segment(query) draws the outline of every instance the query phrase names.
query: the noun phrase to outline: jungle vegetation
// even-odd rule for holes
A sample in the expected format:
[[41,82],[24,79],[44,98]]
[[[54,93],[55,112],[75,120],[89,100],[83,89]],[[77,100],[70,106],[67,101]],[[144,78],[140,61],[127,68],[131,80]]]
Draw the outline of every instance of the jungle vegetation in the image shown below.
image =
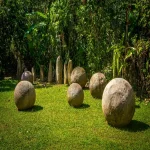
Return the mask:
[[44,1],[36,0],[0,0],[0,77],[11,75],[19,78],[25,66],[30,70],[33,65],[38,71],[40,65],[45,65],[45,72],[48,72],[48,64],[50,59],[55,67],[56,59],[59,54],[62,58],[64,63],[71,59],[74,67],[81,66],[85,68],[89,78],[90,78],[92,74],[99,71],[105,74],[108,80],[109,80],[115,77],[122,77],[128,80],[133,86],[138,95],[143,96],[148,94],[150,90],[150,41],[150,0],[92,0],[42,0]]

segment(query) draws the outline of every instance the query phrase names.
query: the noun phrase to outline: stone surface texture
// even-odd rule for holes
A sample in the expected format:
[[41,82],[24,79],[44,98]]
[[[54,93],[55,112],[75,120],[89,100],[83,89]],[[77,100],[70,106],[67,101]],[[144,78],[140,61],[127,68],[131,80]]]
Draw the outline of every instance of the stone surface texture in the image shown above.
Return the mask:
[[71,75],[73,68],[73,64],[71,59],[70,61],[69,59],[67,68],[68,78],[68,83],[70,86],[71,82]]
[[85,87],[85,86],[87,82],[87,78],[86,73],[84,69],[85,68],[79,67],[75,67],[77,68],[74,68],[71,74],[71,83],[77,83],[81,85],[81,87]]
[[95,98],[101,99],[102,97],[103,91],[105,87],[106,83],[106,80],[105,75],[99,72],[94,74],[93,74],[90,80],[89,88],[90,90],[91,95]]
[[68,82],[68,78],[67,69],[67,65],[68,64],[64,63],[64,84],[67,84]]
[[20,81],[16,86],[14,92],[14,100],[16,105],[18,109],[19,110],[23,110],[28,109],[34,106],[34,104],[36,99],[36,95],[34,87],[29,81]]
[[21,76],[21,80],[23,81],[26,80],[24,81],[28,81],[32,83],[33,83],[33,74],[29,71],[24,71]]
[[58,84],[62,84],[62,77],[63,65],[61,56],[58,56],[58,57],[56,61],[56,83]]
[[36,72],[34,67],[32,67],[31,71],[32,69],[33,81],[34,83],[36,80]]
[[67,97],[69,105],[75,107],[80,107],[83,103],[84,97],[84,93],[82,87],[77,83],[72,83],[69,87],[67,93]]
[[116,79],[112,79],[106,86],[103,93],[102,100],[102,109],[105,117],[108,123],[109,124],[116,127],[121,127],[125,126],[130,123],[133,117],[135,110],[135,101],[134,97],[133,90],[129,82],[122,78],[114,78]]

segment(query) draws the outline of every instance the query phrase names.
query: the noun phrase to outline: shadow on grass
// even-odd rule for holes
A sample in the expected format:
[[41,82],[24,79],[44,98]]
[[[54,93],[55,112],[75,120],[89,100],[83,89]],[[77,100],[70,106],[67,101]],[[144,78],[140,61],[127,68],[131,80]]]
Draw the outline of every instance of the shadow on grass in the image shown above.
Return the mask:
[[[85,91],[90,89],[88,88],[90,87],[83,87],[83,91],[84,89]],[[71,86],[69,84],[65,84],[66,88],[67,87]]]
[[0,83],[0,92],[11,91],[13,91],[14,90],[16,85],[17,85],[18,81],[16,80],[1,80]]
[[35,112],[43,110],[43,107],[38,105],[34,105],[33,107],[26,110],[20,110],[23,112]]
[[134,120],[133,120],[129,123],[130,124],[125,127],[121,128],[119,128],[119,129],[131,132],[137,132],[146,130],[150,128],[150,126],[147,124],[140,121]]
[[85,90],[85,91],[90,89],[88,88],[90,87],[84,87],[83,90]]
[[46,82],[41,82],[39,83],[35,83],[33,84],[35,88],[46,88],[53,87],[53,84],[50,84]]
[[135,108],[140,108],[140,105],[135,105]]
[[90,107],[90,105],[88,104],[83,104],[79,107],[74,107],[77,109],[85,109]]

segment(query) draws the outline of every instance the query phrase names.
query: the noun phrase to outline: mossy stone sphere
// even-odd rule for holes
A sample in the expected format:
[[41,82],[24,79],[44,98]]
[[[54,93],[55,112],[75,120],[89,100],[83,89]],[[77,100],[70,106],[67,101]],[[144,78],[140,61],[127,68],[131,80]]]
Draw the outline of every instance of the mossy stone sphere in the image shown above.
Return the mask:
[[23,110],[28,109],[34,106],[34,104],[36,99],[36,95],[34,87],[31,82],[27,81],[20,81],[16,86],[14,92],[14,100],[16,105],[18,109],[19,110]]
[[29,71],[24,71],[22,74],[21,79],[22,81],[26,80],[24,81],[28,81],[32,83],[33,83],[33,76],[31,72]]
[[85,87],[85,86],[87,82],[87,78],[86,73],[84,69],[85,68],[79,67],[75,67],[77,68],[74,68],[71,74],[71,83],[76,83],[80,84],[81,87]]
[[105,75],[99,72],[94,74],[93,74],[90,80],[90,82],[89,86],[90,92],[92,96],[92,97],[100,99],[102,98],[103,91],[105,87],[106,83],[106,80]]
[[83,103],[84,97],[84,93],[82,87],[77,83],[72,83],[69,87],[67,93],[67,97],[69,105],[75,107],[80,107]]
[[116,127],[121,127],[125,126],[130,123],[133,117],[135,110],[135,102],[134,97],[133,90],[129,82],[122,78],[114,78],[116,79],[112,79],[106,86],[103,93],[102,100],[102,109],[105,117],[108,123],[109,124]]

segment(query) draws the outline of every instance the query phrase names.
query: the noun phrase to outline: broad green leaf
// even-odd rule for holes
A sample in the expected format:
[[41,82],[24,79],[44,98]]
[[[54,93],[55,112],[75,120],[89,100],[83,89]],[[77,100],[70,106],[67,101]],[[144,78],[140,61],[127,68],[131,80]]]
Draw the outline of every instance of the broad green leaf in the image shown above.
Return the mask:
[[38,14],[37,15],[45,19],[47,19],[47,15],[46,15],[43,13],[38,11],[34,13]]

